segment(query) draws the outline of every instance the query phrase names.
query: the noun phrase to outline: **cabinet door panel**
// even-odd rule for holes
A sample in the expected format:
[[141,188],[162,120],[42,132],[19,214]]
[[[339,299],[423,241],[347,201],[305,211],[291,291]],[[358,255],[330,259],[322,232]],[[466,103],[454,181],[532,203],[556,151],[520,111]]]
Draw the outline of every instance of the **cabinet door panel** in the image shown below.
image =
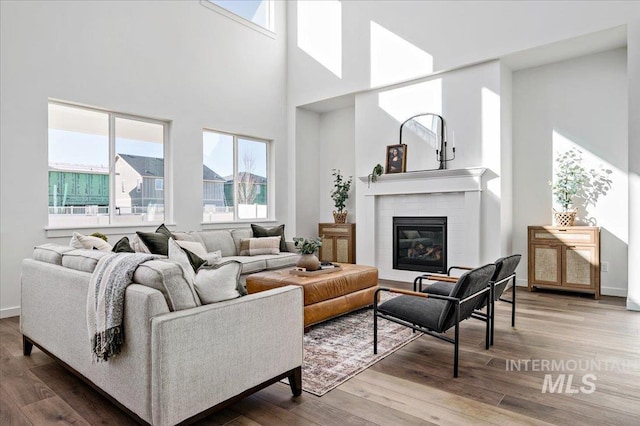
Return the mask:
[[330,262],[334,261],[334,252],[333,248],[334,242],[334,238],[328,237],[322,237],[322,245],[320,249],[320,260],[324,262]]
[[336,261],[340,263],[350,263],[349,254],[349,238],[340,238],[339,236],[336,240]]
[[590,247],[577,247],[566,247],[564,255],[565,263],[565,271],[564,275],[565,279],[563,284],[574,286],[593,287],[593,273],[595,257],[594,254],[594,249]]
[[539,283],[543,283],[551,285],[560,285],[560,260],[561,252],[560,247],[556,246],[540,245],[533,245],[534,267],[534,272],[533,281]]

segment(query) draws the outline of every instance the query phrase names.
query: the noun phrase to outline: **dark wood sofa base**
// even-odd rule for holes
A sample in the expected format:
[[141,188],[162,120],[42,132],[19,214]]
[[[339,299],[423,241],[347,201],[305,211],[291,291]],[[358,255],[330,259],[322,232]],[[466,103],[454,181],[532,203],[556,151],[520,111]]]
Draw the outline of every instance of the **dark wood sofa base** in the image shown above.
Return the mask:
[[[250,395],[275,383],[287,377],[293,396],[300,396],[302,392],[302,373],[301,366],[298,366],[247,390],[220,403],[179,423],[181,425],[191,424],[243,399]],[[23,335],[23,356],[30,356],[34,345],[46,354],[58,362],[72,373],[99,393],[127,414],[138,423],[147,425],[150,424],[141,418],[76,370],[52,354],[36,342],[26,336]]]

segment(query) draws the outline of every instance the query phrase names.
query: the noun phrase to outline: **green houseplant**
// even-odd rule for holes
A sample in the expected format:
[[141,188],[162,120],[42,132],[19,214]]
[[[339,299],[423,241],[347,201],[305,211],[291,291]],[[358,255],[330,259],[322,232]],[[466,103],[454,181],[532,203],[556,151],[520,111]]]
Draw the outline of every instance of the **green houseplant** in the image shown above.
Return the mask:
[[[607,176],[613,171],[602,168],[598,170],[585,168],[582,164],[582,152],[575,147],[561,154],[556,157],[556,165],[555,182],[549,182],[556,203],[561,206],[563,210],[559,212],[554,210],[555,223],[559,226],[573,226],[577,212],[577,208],[574,204],[574,199],[579,198],[586,205],[590,204],[595,205],[600,195],[604,195],[611,186],[611,181]],[[573,210],[569,208],[574,205]]]
[[294,237],[293,240],[296,248],[301,255],[301,256],[296,265],[296,266],[304,268],[308,271],[314,271],[320,269],[320,262],[315,254],[322,245],[322,242],[320,238],[312,238],[308,239],[300,237]]
[[369,186],[371,182],[375,183],[376,182],[378,177],[382,175],[383,171],[383,169],[382,165],[378,163],[374,167],[372,171],[368,176],[368,184]]
[[339,169],[333,169],[334,187],[331,192],[331,198],[333,199],[336,210],[333,211],[333,214],[335,223],[345,223],[348,213],[345,207],[349,192],[354,178],[351,175],[348,179],[344,179]]

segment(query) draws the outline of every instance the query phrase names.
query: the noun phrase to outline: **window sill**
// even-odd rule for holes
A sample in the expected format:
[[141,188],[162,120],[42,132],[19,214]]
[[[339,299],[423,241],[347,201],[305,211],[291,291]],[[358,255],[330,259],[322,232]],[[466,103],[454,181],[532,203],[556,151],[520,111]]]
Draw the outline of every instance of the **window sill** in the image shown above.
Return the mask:
[[232,221],[216,222],[202,222],[201,225],[203,230],[210,229],[227,229],[231,227],[247,227],[251,224],[275,224],[279,221],[272,219],[265,219],[257,220],[249,219],[247,220]]
[[[75,231],[80,232],[84,231],[90,233],[99,232],[106,235],[118,235],[132,233],[134,229],[147,232],[150,231],[154,231],[162,222],[156,223],[147,223],[143,224],[121,225],[93,226],[61,227],[46,227],[45,230],[47,238],[66,237],[71,237]],[[173,227],[175,224],[164,223],[168,227]]]

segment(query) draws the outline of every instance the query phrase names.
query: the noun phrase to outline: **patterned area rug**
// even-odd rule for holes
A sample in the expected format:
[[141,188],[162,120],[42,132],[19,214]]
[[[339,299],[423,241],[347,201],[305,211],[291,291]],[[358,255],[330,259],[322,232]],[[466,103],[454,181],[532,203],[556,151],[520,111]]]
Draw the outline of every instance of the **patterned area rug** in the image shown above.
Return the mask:
[[[346,315],[313,327],[309,332],[304,335],[304,356],[302,372],[302,386],[303,390],[318,396],[323,395],[420,336],[422,333],[413,333],[411,329],[399,325],[383,319],[378,320],[378,355],[373,355],[373,310],[369,308]],[[383,300],[389,297],[386,293],[382,293]]]

